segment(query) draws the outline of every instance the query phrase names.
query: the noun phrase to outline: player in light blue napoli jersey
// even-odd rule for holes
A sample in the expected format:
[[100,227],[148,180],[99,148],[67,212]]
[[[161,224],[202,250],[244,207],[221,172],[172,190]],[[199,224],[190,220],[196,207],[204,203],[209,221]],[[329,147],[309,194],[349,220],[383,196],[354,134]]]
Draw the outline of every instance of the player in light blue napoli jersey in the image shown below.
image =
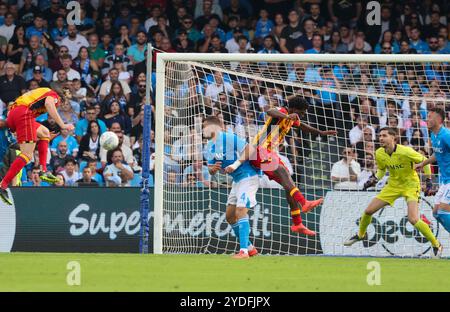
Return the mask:
[[[434,153],[430,158],[422,163],[417,165],[418,168],[421,168],[429,163],[433,163],[437,161],[439,169],[439,182],[440,186],[435,198],[435,205],[433,211],[434,216],[444,227],[450,233],[450,129],[446,128],[443,124],[445,120],[445,112],[439,108],[434,108],[429,110],[428,119],[428,127],[431,131],[431,140]],[[430,191],[429,193],[424,195],[432,195]]]
[[[253,207],[257,204],[256,200],[256,196],[259,186],[259,174],[247,161],[231,174],[233,181],[231,190],[228,197],[226,215],[227,222],[231,225],[235,234],[239,241],[240,247],[240,252],[232,257],[237,259],[243,259],[257,255],[258,252],[249,240],[250,228],[248,213],[248,209]],[[206,157],[208,161],[208,168],[211,175],[213,175],[235,162],[247,144],[245,140],[239,138],[236,134],[223,131],[220,119],[214,116],[206,117],[203,123],[203,137],[209,140],[206,149]]]

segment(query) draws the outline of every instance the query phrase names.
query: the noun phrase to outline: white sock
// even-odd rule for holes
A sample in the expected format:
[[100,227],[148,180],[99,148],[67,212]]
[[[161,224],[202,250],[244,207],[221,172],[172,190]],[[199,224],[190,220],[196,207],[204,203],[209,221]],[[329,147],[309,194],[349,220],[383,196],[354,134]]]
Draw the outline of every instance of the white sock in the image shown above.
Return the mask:
[[242,251],[246,254],[248,254],[248,248],[243,248],[239,250]]

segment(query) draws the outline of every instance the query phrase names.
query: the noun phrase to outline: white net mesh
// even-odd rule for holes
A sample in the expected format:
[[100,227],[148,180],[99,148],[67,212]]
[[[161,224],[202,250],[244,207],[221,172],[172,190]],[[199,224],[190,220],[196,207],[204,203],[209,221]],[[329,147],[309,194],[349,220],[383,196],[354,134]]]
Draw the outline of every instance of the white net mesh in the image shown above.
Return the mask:
[[[164,119],[155,122],[164,123],[163,240],[163,252],[186,253],[232,253],[237,247],[235,237],[225,218],[226,201],[232,179],[220,173],[212,177],[208,174],[203,151],[206,142],[201,135],[202,118],[211,115],[219,116],[223,120],[226,131],[231,131],[250,142],[264,124],[268,108],[286,106],[291,96],[300,95],[309,101],[310,107],[302,121],[321,130],[337,130],[337,137],[316,136],[293,128],[280,146],[279,155],[287,166],[296,184],[307,199],[325,197],[324,205],[302,217],[307,227],[318,232],[317,237],[306,237],[290,232],[291,218],[284,190],[275,182],[262,176],[257,206],[250,210],[251,239],[262,254],[308,254],[396,256],[419,256],[429,251],[429,245],[411,225],[404,222],[406,211],[403,201],[399,200],[394,208],[387,208],[376,216],[368,231],[371,243],[348,248],[342,247],[342,242],[357,231],[357,220],[375,192],[361,192],[364,184],[375,170],[374,155],[377,145],[379,129],[385,126],[399,128],[402,144],[411,146],[427,155],[433,152],[428,148],[428,132],[425,124],[427,109],[437,106],[446,109],[449,103],[450,79],[448,62],[392,62],[388,63],[332,62],[307,63],[303,62],[263,62],[255,54],[253,62],[204,61],[200,62],[165,61]],[[432,218],[430,205],[421,203],[422,212],[432,223],[433,230],[446,246],[450,247],[448,235]],[[342,158],[347,158],[350,168],[342,163]]]

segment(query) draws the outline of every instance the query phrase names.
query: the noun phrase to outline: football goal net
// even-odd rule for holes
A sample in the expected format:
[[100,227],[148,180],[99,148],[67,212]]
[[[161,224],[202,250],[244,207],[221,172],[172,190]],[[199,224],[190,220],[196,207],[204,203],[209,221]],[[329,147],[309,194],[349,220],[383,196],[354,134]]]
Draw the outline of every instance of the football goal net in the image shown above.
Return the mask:
[[[307,254],[417,257],[431,255],[430,245],[408,221],[405,200],[398,200],[393,207],[387,207],[375,215],[368,229],[369,240],[346,248],[342,243],[357,232],[359,218],[369,202],[389,178],[380,181],[374,189],[364,190],[364,184],[375,171],[375,151],[378,147],[378,131],[387,125],[399,130],[399,144],[408,145],[428,156],[432,154],[426,122],[427,110],[433,107],[449,108],[450,74],[449,67],[450,55],[344,55],[322,54],[309,55],[281,54],[204,54],[158,53],[156,67],[155,155],[153,225],[153,253],[233,253],[238,247],[231,226],[227,225],[225,213],[227,198],[232,180],[222,172],[212,176],[208,172],[205,154],[206,141],[202,137],[202,119],[212,115],[221,118],[224,132],[233,132],[250,143],[262,128],[267,118],[267,109],[286,106],[290,98],[301,96],[309,102],[309,109],[301,121],[317,129],[319,133],[308,133],[292,127],[277,151],[303,195],[309,200],[324,197],[324,204],[302,217],[306,226],[318,234],[312,238],[290,232],[291,221],[290,210],[282,187],[262,174],[256,206],[250,209],[251,238],[261,254],[280,255],[300,255]],[[420,203],[420,212],[431,224],[433,232],[439,237],[448,253],[450,246],[449,235],[433,218],[431,208],[434,198],[430,197]],[[322,131],[337,130],[337,136],[324,136]]]

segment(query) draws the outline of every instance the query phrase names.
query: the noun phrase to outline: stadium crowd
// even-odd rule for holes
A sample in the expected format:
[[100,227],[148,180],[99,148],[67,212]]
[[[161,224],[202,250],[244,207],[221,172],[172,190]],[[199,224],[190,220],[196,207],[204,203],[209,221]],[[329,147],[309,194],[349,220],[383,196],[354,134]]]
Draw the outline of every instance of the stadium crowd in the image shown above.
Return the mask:
[[[50,167],[60,178],[59,186],[139,186],[142,170],[143,104],[145,104],[147,42],[151,43],[160,52],[252,53],[306,53],[449,54],[450,50],[447,1],[381,1],[381,25],[374,27],[366,24],[366,1],[352,0],[305,0],[301,1],[269,0],[136,0],[123,1],[103,0],[79,0],[81,7],[80,25],[67,25],[67,1],[49,0],[0,1],[0,94],[2,114],[0,125],[4,127],[8,104],[28,90],[40,87],[69,88],[73,96],[58,109],[64,121],[75,126],[74,134],[60,130],[52,119],[43,114],[39,120],[54,134],[48,161]],[[350,182],[361,185],[374,169],[374,155],[378,130],[386,125],[398,128],[401,134],[401,143],[413,146],[427,155],[428,131],[426,127],[427,108],[440,105],[445,109],[450,90],[448,63],[420,67],[391,64],[375,67],[365,66],[292,64],[276,69],[286,81],[336,89],[351,84],[361,93],[369,96],[301,89],[311,104],[310,122],[321,129],[338,128],[349,141],[343,143],[337,140],[336,145],[342,147],[342,159],[332,167],[330,179],[337,183]],[[199,77],[199,91],[208,99],[205,114],[218,114],[235,131],[248,138],[254,136],[264,119],[264,112],[268,107],[285,105],[288,95],[299,91],[268,84],[261,88],[249,82],[237,81],[218,72],[211,72]],[[216,186],[224,181],[211,180],[204,162],[191,160],[185,147],[191,145],[195,135],[171,137],[168,126],[165,136],[165,179],[170,182],[199,186]],[[0,174],[4,173],[16,155],[13,135],[3,127],[0,133]],[[35,157],[33,161],[16,181],[16,185],[31,186],[46,186],[40,179]],[[304,153],[300,134],[293,132],[289,139],[286,163],[296,162]],[[99,146],[99,136],[108,129],[116,133],[120,141],[120,150],[109,154]],[[411,98],[397,100],[376,94],[400,95]],[[152,129],[152,147],[154,151],[154,133]]]

